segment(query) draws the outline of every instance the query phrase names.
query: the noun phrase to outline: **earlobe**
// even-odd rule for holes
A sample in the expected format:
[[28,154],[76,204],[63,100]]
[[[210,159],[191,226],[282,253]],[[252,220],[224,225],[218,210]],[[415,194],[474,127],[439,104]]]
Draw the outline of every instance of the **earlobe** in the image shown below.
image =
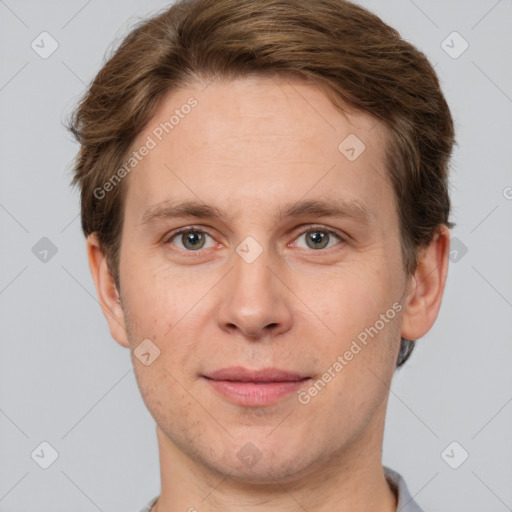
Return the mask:
[[430,330],[436,319],[440,308],[447,277],[450,234],[448,228],[444,225],[439,227],[429,245],[419,251],[417,267],[413,276],[410,276],[408,294],[405,300],[405,308],[403,317],[401,337],[411,340],[416,340],[422,337]]
[[118,290],[117,290],[113,276],[108,267],[107,260],[100,248],[97,235],[94,233],[87,237],[86,245],[90,270],[93,278],[100,306],[107,321],[112,337],[121,345],[125,347],[129,347],[124,315]]

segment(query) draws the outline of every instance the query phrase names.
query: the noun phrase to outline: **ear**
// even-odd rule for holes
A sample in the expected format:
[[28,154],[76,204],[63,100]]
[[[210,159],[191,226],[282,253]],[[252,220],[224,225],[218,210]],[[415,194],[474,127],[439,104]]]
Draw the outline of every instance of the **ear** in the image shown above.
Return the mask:
[[86,243],[89,266],[94,282],[100,306],[107,321],[112,337],[121,345],[125,347],[129,347],[128,337],[126,330],[124,313],[121,304],[120,296],[115,285],[115,281],[108,267],[106,258],[100,248],[97,235],[94,233],[87,237]]
[[403,317],[401,336],[409,340],[416,340],[422,337],[430,330],[436,319],[439,311],[446,282],[448,268],[450,233],[448,228],[442,224],[438,229],[429,245],[418,252],[418,263],[414,275],[410,277],[405,309]]

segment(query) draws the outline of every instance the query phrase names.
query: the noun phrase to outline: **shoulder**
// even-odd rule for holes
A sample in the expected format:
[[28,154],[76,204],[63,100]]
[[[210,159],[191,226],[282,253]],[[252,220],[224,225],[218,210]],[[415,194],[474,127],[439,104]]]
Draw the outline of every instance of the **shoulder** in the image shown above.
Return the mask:
[[143,508],[138,511],[141,512],[151,512],[151,508],[153,507],[157,500],[158,500],[159,496],[155,496],[157,497],[152,498]]
[[399,473],[389,468],[384,466],[384,471],[387,482],[397,495],[398,501],[397,512],[424,512],[415,501],[411,495],[403,478]]

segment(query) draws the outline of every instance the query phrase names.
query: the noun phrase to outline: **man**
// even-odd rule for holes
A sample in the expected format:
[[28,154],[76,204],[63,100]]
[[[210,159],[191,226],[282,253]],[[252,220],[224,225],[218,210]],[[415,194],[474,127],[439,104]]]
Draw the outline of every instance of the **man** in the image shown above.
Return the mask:
[[131,350],[135,374],[143,398],[157,425],[162,491],[143,510],[156,512],[191,511],[419,511],[400,475],[382,465],[382,441],[389,388],[395,369],[406,361],[416,341],[431,329],[439,311],[447,273],[450,222],[446,172],[454,140],[452,119],[435,74],[426,58],[374,15],[344,0],[302,2],[295,0],[195,0],[181,2],[135,28],[99,72],[69,124],[82,146],[75,163],[75,183],[81,187],[82,220],[90,266],[100,303],[115,341]]

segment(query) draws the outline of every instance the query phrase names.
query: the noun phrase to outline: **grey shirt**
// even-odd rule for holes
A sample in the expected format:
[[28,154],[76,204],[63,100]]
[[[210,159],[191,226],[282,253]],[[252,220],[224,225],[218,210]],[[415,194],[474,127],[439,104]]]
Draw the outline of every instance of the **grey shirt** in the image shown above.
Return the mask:
[[[397,512],[423,512],[421,508],[416,503],[411,496],[404,480],[400,474],[384,466],[385,477],[392,488],[397,494],[398,499]],[[151,512],[151,507],[156,503],[158,496],[149,501],[144,508],[141,509],[140,512]]]

